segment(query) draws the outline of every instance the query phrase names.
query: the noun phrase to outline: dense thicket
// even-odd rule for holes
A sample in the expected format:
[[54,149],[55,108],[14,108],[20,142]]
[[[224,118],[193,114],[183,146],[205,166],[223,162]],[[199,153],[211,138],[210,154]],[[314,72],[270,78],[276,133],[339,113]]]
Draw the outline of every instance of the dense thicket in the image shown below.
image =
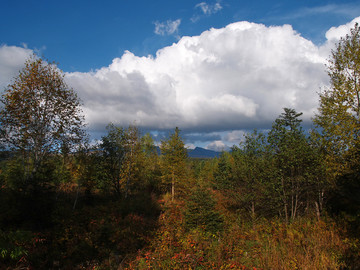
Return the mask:
[[[31,98],[26,92],[36,90],[34,111],[44,113],[47,96],[68,94],[69,107],[77,113],[78,102],[74,93],[65,89],[57,70],[38,59],[28,62],[25,69],[2,96],[4,106],[0,115],[3,126],[0,170],[0,268],[9,269],[267,269],[357,269],[359,264],[360,184],[359,99],[358,82],[360,42],[358,25],[340,41],[330,60],[328,69],[332,86],[320,94],[319,112],[314,121],[316,128],[309,134],[302,127],[301,112],[285,107],[274,120],[271,130],[265,133],[256,130],[245,135],[243,141],[229,152],[223,152],[219,158],[207,159],[188,159],[178,127],[161,144],[159,154],[149,133],[143,136],[135,126],[123,127],[110,124],[98,145],[91,145],[78,134],[66,139],[69,131],[62,129],[51,130],[61,124],[58,116],[54,116],[49,128],[42,114],[31,117],[15,110],[15,104]],[[42,130],[51,132],[44,137],[34,128],[27,130],[35,116],[44,120]],[[53,74],[59,90],[49,81],[44,79],[36,72]],[[82,124],[80,116],[74,119],[74,133]],[[51,147],[46,140],[51,134],[55,136]],[[71,141],[74,147],[66,146]]]

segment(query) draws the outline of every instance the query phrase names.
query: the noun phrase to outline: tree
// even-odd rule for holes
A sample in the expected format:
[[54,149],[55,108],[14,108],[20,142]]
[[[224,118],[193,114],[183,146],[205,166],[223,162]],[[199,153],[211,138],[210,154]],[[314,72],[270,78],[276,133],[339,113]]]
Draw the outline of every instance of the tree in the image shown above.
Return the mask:
[[267,164],[266,163],[266,147],[267,147],[265,135],[254,130],[253,133],[245,135],[245,140],[240,143],[240,147],[233,146],[232,156],[234,156],[236,164],[237,173],[236,173],[239,178],[240,185],[242,189],[241,199],[245,207],[250,210],[252,219],[255,219],[255,210],[259,207],[263,197],[264,197],[264,189],[263,184],[266,173]]
[[130,191],[130,187],[137,181],[142,180],[142,175],[143,171],[145,154],[142,150],[142,148],[139,130],[136,126],[130,125],[125,133],[125,149],[127,150],[125,158],[125,165],[123,173],[123,177],[126,178],[125,193],[125,197],[126,199]]
[[357,207],[360,195],[359,180],[359,175],[360,161],[359,157],[360,149],[360,28],[357,22],[346,36],[341,38],[336,47],[332,52],[327,69],[330,80],[330,87],[324,90],[320,95],[320,103],[318,113],[313,120],[316,128],[313,133],[323,152],[325,162],[327,166],[327,178],[331,181],[332,189],[329,196],[330,206],[334,212],[338,212],[342,211],[351,217],[352,221],[349,223],[359,224],[360,209]]
[[144,181],[147,188],[151,192],[155,191],[159,192],[160,190],[161,176],[160,159],[158,155],[158,152],[153,139],[150,134],[151,133],[147,133],[141,137],[141,141],[142,151],[144,155],[143,172]]
[[184,144],[180,136],[180,129],[176,126],[174,133],[169,136],[171,137],[167,140],[163,140],[160,147],[162,156],[162,163],[163,173],[164,179],[166,183],[171,183],[171,187],[172,201],[175,197],[175,185],[180,182],[183,177],[186,169],[187,152],[184,146]]
[[110,185],[116,195],[121,196],[122,192],[124,192],[124,197],[127,198],[131,187],[135,182],[135,180],[141,180],[142,176],[144,164],[145,154],[142,149],[139,132],[137,127],[130,125],[127,129],[120,127],[118,127],[111,123],[107,126],[108,134],[102,137],[102,141],[100,147],[103,157],[103,166],[105,174],[105,181],[110,183]]
[[215,234],[222,230],[223,226],[223,219],[220,213],[216,209],[216,202],[212,195],[211,191],[203,187],[195,187],[191,192],[189,196],[186,201],[184,213],[185,223],[185,227],[189,229],[189,230],[193,229],[200,228],[213,234]]
[[325,153],[327,163],[329,164],[330,176],[335,177],[345,171],[351,165],[346,161],[353,159],[348,156],[356,153],[359,146],[360,126],[360,29],[357,23],[350,31],[350,34],[340,39],[335,50],[333,50],[329,64],[327,68],[330,79],[330,87],[324,90],[320,95],[320,102],[319,111],[314,119],[314,123],[317,129],[313,131]]
[[268,139],[272,151],[274,156],[275,164],[277,171],[277,181],[275,181],[275,188],[283,204],[283,211],[287,222],[289,217],[293,218],[297,217],[300,206],[305,206],[305,195],[307,190],[310,186],[311,178],[311,172],[314,170],[313,153],[309,142],[305,135],[301,125],[302,120],[298,118],[303,114],[297,113],[294,109],[284,108],[284,112],[276,119],[269,134]]
[[25,66],[14,80],[5,90],[2,96],[1,101],[3,105],[0,112],[0,126],[1,142],[9,149],[18,151],[22,154],[24,165],[24,180],[34,179],[39,168],[42,166],[43,162],[50,153],[57,153],[65,149],[71,150],[72,147],[81,141],[84,136],[84,118],[82,114],[80,101],[73,89],[69,87],[65,82],[63,73],[52,63],[48,63],[34,56],[25,62]]
[[111,187],[116,195],[121,196],[122,188],[121,175],[122,169],[127,151],[125,145],[126,137],[124,129],[121,127],[117,127],[111,123],[105,128],[108,130],[108,134],[102,137],[102,141],[100,147],[103,157],[103,165],[105,173],[106,182],[109,181]]
[[228,152],[222,152],[218,160],[217,166],[214,172],[214,185],[216,189],[227,192],[234,189],[236,184],[234,180],[233,173],[233,166],[232,157],[230,153]]

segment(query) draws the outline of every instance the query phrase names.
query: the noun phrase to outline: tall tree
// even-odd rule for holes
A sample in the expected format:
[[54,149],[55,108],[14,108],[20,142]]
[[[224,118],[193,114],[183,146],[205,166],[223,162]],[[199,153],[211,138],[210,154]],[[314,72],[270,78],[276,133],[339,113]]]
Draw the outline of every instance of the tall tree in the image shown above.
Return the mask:
[[218,160],[216,168],[214,172],[214,184],[216,189],[221,190],[227,192],[234,189],[236,185],[233,175],[233,162],[231,154],[228,152],[222,152]]
[[269,134],[268,138],[277,168],[277,180],[276,190],[283,204],[283,210],[286,220],[296,217],[301,205],[304,206],[304,203],[306,191],[309,186],[310,176],[309,178],[310,173],[313,169],[313,158],[310,144],[307,139],[301,126],[302,120],[298,118],[303,114],[301,113],[297,113],[294,109],[284,108],[284,112],[276,119]]
[[143,171],[141,167],[144,167],[144,160],[145,154],[142,150],[142,146],[139,131],[137,127],[131,124],[126,131],[125,136],[125,147],[126,151],[124,171],[123,172],[123,176],[126,180],[125,189],[125,199],[130,192],[130,187],[136,183],[134,182],[141,180]]
[[327,178],[332,182],[332,189],[330,193],[330,206],[335,212],[340,211],[350,216],[353,221],[349,222],[355,224],[358,232],[360,211],[359,207],[355,207],[359,204],[360,191],[359,184],[359,173],[360,161],[359,157],[360,149],[360,28],[357,22],[346,36],[341,38],[336,47],[332,52],[327,69],[330,80],[330,87],[324,90],[320,95],[320,100],[319,111],[314,120],[316,128],[313,133],[323,152],[327,170]]
[[102,137],[102,141],[100,147],[103,157],[103,165],[105,174],[106,182],[110,182],[109,183],[113,191],[117,196],[121,196],[122,190],[121,174],[123,167],[124,162],[127,152],[125,145],[126,139],[125,130],[121,127],[117,127],[111,123],[106,127],[108,131],[107,135]]
[[259,206],[263,196],[263,187],[264,177],[267,165],[266,162],[266,147],[267,147],[265,134],[256,131],[255,129],[253,133],[245,135],[245,140],[240,143],[240,147],[233,147],[232,153],[235,158],[236,162],[237,173],[242,191],[241,199],[245,207],[250,210],[251,215],[253,219],[255,218],[256,210]]
[[357,152],[356,148],[359,147],[360,125],[360,29],[357,22],[348,35],[340,39],[335,50],[333,50],[327,69],[330,80],[330,87],[324,90],[320,95],[320,100],[319,113],[314,117],[314,122],[317,129],[314,132],[317,136],[319,144],[322,146],[326,156],[326,160],[329,165],[330,174],[333,178],[345,171],[351,165],[347,160],[353,159],[348,156]]
[[147,133],[141,137],[141,141],[142,151],[144,155],[143,171],[143,175],[146,187],[150,191],[160,191],[161,177],[160,159],[158,155],[158,152],[153,139],[150,134],[151,133]]
[[8,85],[3,94],[1,100],[3,105],[0,112],[0,127],[1,141],[9,148],[21,152],[25,164],[24,180],[34,179],[38,170],[46,158],[51,153],[56,153],[66,149],[70,149],[75,145],[81,141],[84,136],[84,119],[81,109],[79,99],[73,89],[69,87],[65,82],[63,73],[59,70],[55,64],[46,62],[39,58],[34,56],[25,62],[25,66],[14,80],[13,84]]
[[141,180],[143,171],[145,154],[142,150],[142,147],[139,132],[136,126],[130,125],[127,129],[122,127],[118,127],[111,123],[107,126],[108,134],[102,137],[102,141],[100,147],[103,157],[103,166],[105,174],[105,182],[109,183],[112,189],[116,195],[121,196],[124,192],[124,197],[127,198],[130,192],[130,188],[134,185],[136,180]]
[[169,140],[162,140],[160,148],[161,148],[162,160],[163,176],[166,183],[171,183],[171,189],[172,201],[175,197],[175,185],[179,183],[183,178],[186,169],[187,151],[184,146],[184,143],[181,138],[180,133],[180,129],[176,126],[174,133],[170,135]]

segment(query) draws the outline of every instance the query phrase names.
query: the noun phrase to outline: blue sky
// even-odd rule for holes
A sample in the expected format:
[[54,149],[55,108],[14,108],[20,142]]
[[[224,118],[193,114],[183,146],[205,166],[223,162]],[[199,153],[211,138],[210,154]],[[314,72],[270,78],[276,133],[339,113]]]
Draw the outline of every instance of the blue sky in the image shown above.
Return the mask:
[[0,87],[4,87],[17,72],[26,57],[33,52],[57,63],[66,74],[68,84],[77,91],[84,102],[84,111],[89,123],[89,130],[93,137],[99,137],[109,120],[122,126],[134,123],[144,130],[155,130],[166,133],[177,125],[182,129],[188,145],[196,145],[216,149],[238,143],[243,133],[254,128],[267,129],[283,107],[292,107],[304,113],[304,120],[308,125],[317,105],[317,91],[327,83],[324,64],[337,39],[346,31],[360,14],[360,1],[239,1],[233,0],[211,1],[155,1],[136,0],[100,1],[33,1],[3,0],[0,6]]
[[[304,36],[317,43],[323,42],[325,32],[332,26],[343,24],[360,15],[360,1],[319,1],[313,0],[303,1],[242,1],[230,0],[205,2],[190,0],[175,1],[171,0],[164,1],[160,0],[151,1],[141,0],[114,0],[92,1],[87,0],[55,1],[41,0],[33,1],[3,0],[1,5],[0,28],[1,43],[18,46],[26,44],[29,48],[39,50],[46,58],[57,61],[64,71],[87,71],[109,65],[113,58],[121,56],[126,49],[139,56],[154,54],[158,50],[177,41],[178,37],[198,35],[211,28],[220,28],[237,21],[247,21],[272,25],[292,24],[293,28]],[[159,35],[154,32],[156,22],[163,23],[178,20],[182,20],[176,32],[172,34]],[[201,3],[206,3],[208,10],[205,14],[203,9]]]

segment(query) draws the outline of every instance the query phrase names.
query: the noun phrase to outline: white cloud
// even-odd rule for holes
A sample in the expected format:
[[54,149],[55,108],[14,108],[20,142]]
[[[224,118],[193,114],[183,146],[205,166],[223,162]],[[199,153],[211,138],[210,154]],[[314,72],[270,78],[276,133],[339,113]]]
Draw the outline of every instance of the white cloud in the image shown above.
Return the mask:
[[328,41],[338,41],[342,36],[343,38],[346,34],[350,33],[350,29],[354,27],[355,23],[360,23],[360,17],[357,17],[350,22],[344,25],[339,26],[330,28],[326,33],[326,37]]
[[154,33],[158,35],[164,36],[165,35],[171,35],[178,32],[178,29],[182,20],[178,19],[173,21],[172,20],[168,20],[165,22],[155,22],[155,28]]
[[303,112],[308,120],[317,106],[317,92],[320,86],[326,84],[328,80],[324,68],[325,59],[320,55],[319,48],[299,35],[288,25],[272,27],[246,22],[239,22],[220,29],[213,29],[203,32],[200,36],[184,37],[177,43],[159,50],[155,57],[138,57],[128,51],[120,58],[114,59],[112,64],[93,73],[67,73],[67,80],[78,92],[84,101],[88,121],[93,124],[112,122],[123,124],[135,121],[141,126],[152,128],[171,128],[178,126],[183,129],[202,130],[221,130],[251,128],[270,123],[280,114],[283,107],[292,107]]
[[195,145],[191,143],[187,143],[186,145],[185,143],[185,148],[188,149],[194,149],[197,147]]
[[341,37],[345,37],[347,35],[345,34],[350,34],[350,29],[354,27],[355,23],[360,23],[360,17],[356,17],[358,18],[355,18],[350,22],[346,24],[335,27],[335,26],[330,28],[326,33],[325,35],[327,40],[320,48],[320,52],[322,56],[328,58],[332,49],[335,49],[337,44]]
[[218,152],[227,151],[231,148],[230,147],[226,145],[221,141],[215,141],[211,143],[205,147],[206,149],[216,151]]
[[328,4],[320,6],[308,7],[300,9],[296,12],[297,13],[287,15],[292,18],[300,18],[308,16],[326,14],[332,14],[336,15],[338,14],[347,16],[351,17],[356,16],[359,14],[360,9],[358,3],[340,3],[335,4]]
[[11,81],[14,77],[18,75],[20,70],[24,67],[24,62],[33,54],[32,50],[28,49],[25,44],[22,45],[25,47],[21,47],[2,45],[0,47],[0,91],[2,91]]
[[209,4],[205,2],[201,2],[194,7],[196,8],[200,8],[203,13],[203,14],[207,15],[211,15],[215,13],[216,13],[222,9],[222,7],[220,3],[218,2],[214,4]]
[[[115,58],[110,66],[88,73],[73,72],[66,74],[66,80],[78,93],[83,102],[87,121],[92,131],[101,130],[110,122],[125,126],[135,122],[139,127],[153,130],[172,129],[177,126],[186,133],[191,132],[193,140],[187,140],[189,144],[203,140],[200,134],[238,130],[218,139],[204,137],[203,141],[212,142],[207,148],[223,147],[222,143],[238,142],[241,138],[241,130],[257,128],[269,128],[274,120],[282,111],[282,107],[291,107],[303,113],[303,119],[309,123],[318,105],[318,92],[320,87],[328,84],[328,77],[324,69],[324,64],[330,53],[331,40],[339,36],[341,27],[330,29],[327,34],[328,42],[322,47],[317,46],[297,33],[288,25],[267,27],[261,24],[245,22],[237,22],[220,29],[211,29],[198,36],[181,38],[177,43],[159,50],[155,56],[139,57],[128,51],[120,58]],[[0,85],[9,80],[8,76],[22,64],[31,51],[23,48],[2,46],[0,50],[0,71],[6,70],[6,74],[1,72]]]
[[227,133],[224,139],[224,140],[235,144],[239,144],[240,142],[244,140],[244,136],[246,133],[242,130],[234,130],[232,131]]

